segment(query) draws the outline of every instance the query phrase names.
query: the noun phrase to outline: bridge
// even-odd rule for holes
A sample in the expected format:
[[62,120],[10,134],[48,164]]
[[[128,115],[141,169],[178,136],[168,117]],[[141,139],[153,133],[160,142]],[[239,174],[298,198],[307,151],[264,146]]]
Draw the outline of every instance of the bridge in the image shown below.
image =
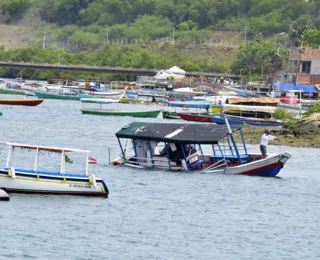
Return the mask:
[[[55,70],[60,72],[65,71],[90,72],[100,73],[100,75],[103,73],[111,73],[132,75],[143,76],[153,76],[159,71],[155,69],[128,68],[117,67],[101,66],[72,65],[53,64],[22,62],[6,62],[0,61],[0,67],[8,68],[27,69],[51,70]],[[223,76],[227,78],[238,79],[240,78],[240,76],[231,74],[221,73],[197,72],[186,72],[185,76],[193,76],[198,77],[202,75],[208,77],[219,77]]]

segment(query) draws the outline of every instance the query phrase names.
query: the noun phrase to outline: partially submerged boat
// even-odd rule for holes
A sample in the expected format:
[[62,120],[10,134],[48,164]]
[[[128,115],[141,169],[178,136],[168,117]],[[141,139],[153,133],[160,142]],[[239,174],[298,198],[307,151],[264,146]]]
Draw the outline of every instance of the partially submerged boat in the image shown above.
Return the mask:
[[[158,116],[162,111],[162,109],[150,110],[141,109],[135,110],[132,105],[120,104],[115,105],[117,106],[111,106],[109,105],[113,103],[117,103],[120,101],[115,101],[115,100],[98,98],[94,99],[87,99],[85,98],[80,100],[82,105],[81,112],[84,114],[98,115],[105,116],[127,116],[147,118],[157,118]],[[85,107],[84,103],[85,104],[95,104],[99,107],[94,108],[90,107],[91,108]],[[110,107],[107,107],[107,108],[103,105],[106,105]]]
[[[107,197],[109,192],[107,187],[103,179],[97,177],[93,174],[89,173],[89,169],[90,159],[89,155],[90,151],[74,149],[41,146],[13,143],[1,143],[1,145],[6,145],[8,149],[8,155],[6,165],[4,168],[0,168],[0,188],[8,192],[25,193],[50,194],[71,195],[96,196]],[[16,153],[18,149],[25,150],[34,152],[35,156],[33,167],[16,168],[15,166],[21,162],[16,159],[17,155]],[[83,164],[82,170],[76,173],[66,173],[66,163],[72,163],[73,159],[67,155],[71,153],[77,153],[79,157],[74,157],[84,162]],[[58,171],[40,170],[40,159],[43,158],[45,153],[56,154],[58,157],[54,159],[52,154],[50,160],[52,167],[60,166]],[[59,163],[55,163],[56,159]],[[81,165],[77,164],[78,168]]]
[[[277,175],[287,161],[292,155],[287,152],[267,155],[264,159],[260,154],[248,153],[245,141],[241,127],[237,126],[229,126],[227,119],[225,125],[203,124],[182,124],[154,123],[134,122],[123,127],[116,134],[121,149],[121,153],[113,162],[114,165],[123,165],[135,168],[155,168],[173,170],[199,171],[207,173],[229,174],[256,175],[268,177],[273,177]],[[239,133],[243,144],[236,144],[234,134]],[[127,142],[128,138],[132,142]]]

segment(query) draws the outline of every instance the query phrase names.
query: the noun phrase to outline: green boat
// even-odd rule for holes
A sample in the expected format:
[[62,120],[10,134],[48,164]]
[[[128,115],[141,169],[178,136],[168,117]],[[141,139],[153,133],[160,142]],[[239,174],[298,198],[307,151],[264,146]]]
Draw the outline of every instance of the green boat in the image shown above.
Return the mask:
[[82,106],[81,112],[84,114],[98,115],[107,116],[129,116],[133,117],[150,118],[157,118],[159,114],[160,114],[162,110],[149,110],[145,111],[145,110],[136,111],[132,110],[133,106],[127,105],[123,105],[122,103],[122,106],[127,106],[128,108],[126,111],[122,110],[118,108],[111,108],[105,109],[104,110],[103,105],[107,104],[116,103],[114,100],[108,99],[101,99],[95,98],[97,99],[82,98],[80,103],[84,104],[86,103],[99,105],[99,109],[93,108],[85,108]]
[[81,112],[84,114],[98,115],[107,116],[129,116],[133,117],[150,118],[157,118],[159,114],[160,114],[162,110],[144,111],[123,111],[111,110],[97,109],[81,109]]
[[23,90],[19,90],[9,89],[0,88],[0,94],[4,94],[17,95],[25,95],[24,91]]
[[44,99],[53,99],[70,100],[80,100],[80,98],[77,93],[75,96],[74,94],[64,94],[56,93],[46,92],[38,91],[34,91],[35,95],[39,98]]

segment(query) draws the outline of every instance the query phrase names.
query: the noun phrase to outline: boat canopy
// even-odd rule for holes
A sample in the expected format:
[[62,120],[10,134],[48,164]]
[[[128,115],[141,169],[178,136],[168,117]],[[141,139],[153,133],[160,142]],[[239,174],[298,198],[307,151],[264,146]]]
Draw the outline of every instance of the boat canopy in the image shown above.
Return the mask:
[[307,93],[316,93],[320,92],[319,89],[318,89],[314,86],[316,85],[293,84],[295,83],[275,83],[274,85],[276,89],[276,90],[281,91],[293,91],[297,92],[301,91]]
[[[228,135],[228,129],[226,125],[200,124],[181,124],[159,123],[132,122],[128,125],[124,126],[121,130],[116,133],[117,138],[137,139],[144,140],[173,143],[184,144],[216,144],[222,139]],[[241,126],[230,126],[232,132],[241,129]]]
[[233,104],[255,106],[255,105],[264,106],[272,106],[276,107],[277,106],[280,104],[280,99],[276,98],[227,98],[225,103],[228,104]]
[[234,105],[226,104],[224,105],[223,106],[223,112],[234,111],[246,111],[257,112],[274,113],[277,108],[278,107],[270,106],[259,106],[241,105]]
[[25,144],[13,143],[7,142],[3,142],[5,143],[0,143],[1,144],[10,146],[14,148],[18,148],[25,149],[43,151],[52,152],[56,153],[69,152],[77,152],[88,153],[91,151],[85,150],[74,149],[64,148],[53,147],[41,146],[31,145]]

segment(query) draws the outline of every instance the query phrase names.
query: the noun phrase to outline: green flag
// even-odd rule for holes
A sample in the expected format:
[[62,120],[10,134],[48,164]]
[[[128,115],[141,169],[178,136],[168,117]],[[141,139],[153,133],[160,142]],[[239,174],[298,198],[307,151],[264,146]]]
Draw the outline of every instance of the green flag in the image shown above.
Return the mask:
[[69,163],[73,163],[73,162],[72,158],[71,158],[66,155],[65,156],[65,162]]

